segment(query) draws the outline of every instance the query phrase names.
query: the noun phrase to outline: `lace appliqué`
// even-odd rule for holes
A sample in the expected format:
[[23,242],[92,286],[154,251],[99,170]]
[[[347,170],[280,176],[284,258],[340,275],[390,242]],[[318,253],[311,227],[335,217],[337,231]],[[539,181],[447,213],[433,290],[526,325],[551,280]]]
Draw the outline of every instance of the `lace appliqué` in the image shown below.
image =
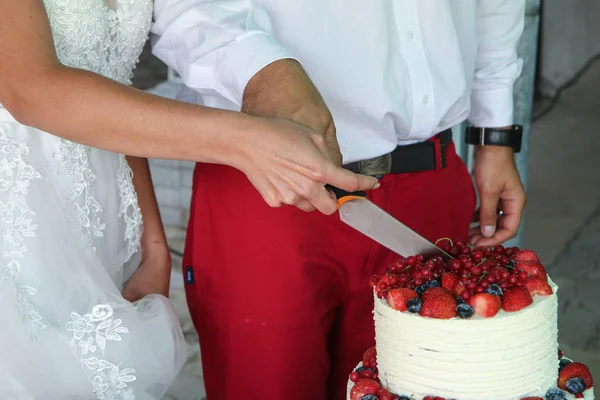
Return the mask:
[[125,157],[121,154],[119,168],[117,172],[117,183],[121,200],[119,211],[119,217],[123,217],[126,225],[125,238],[128,245],[128,257],[130,257],[140,248],[141,236],[142,215],[139,208],[137,195],[134,188],[132,178],[133,175]]
[[42,321],[42,317],[30,299],[37,294],[37,288],[20,284],[18,278],[21,269],[20,260],[24,258],[27,251],[26,239],[35,237],[38,226],[34,224],[32,218],[36,214],[28,207],[26,196],[32,180],[41,178],[40,174],[23,159],[30,153],[26,145],[15,140],[4,136],[0,132],[0,192],[6,192],[8,201],[4,202],[0,199],[0,228],[1,240],[0,247],[1,251],[0,258],[1,262],[0,279],[12,283],[15,289],[22,319],[29,327],[30,336],[32,340],[39,341],[39,331],[47,326]]
[[87,373],[97,398],[103,400],[135,400],[132,389],[127,384],[136,380],[134,368],[122,368],[106,360],[103,354],[111,341],[122,341],[121,334],[126,334],[130,332],[126,327],[121,326],[122,320],[113,317],[113,309],[109,304],[95,305],[91,312],[82,316],[75,312],[71,313],[71,321],[66,324],[66,330],[72,332],[73,336],[69,343],[70,349],[80,360]]
[[73,180],[73,185],[66,199],[72,202],[73,213],[80,226],[87,241],[93,252],[97,251],[94,245],[94,237],[103,237],[103,231],[107,225],[101,221],[100,216],[103,210],[101,206],[94,196],[93,183],[96,177],[89,165],[88,153],[89,149],[88,147],[65,140],[61,140],[60,153],[55,155],[60,159],[61,163],[58,173],[64,173]]
[[62,63],[71,67],[89,70],[125,84],[131,84],[132,72],[148,36],[152,20],[152,12],[153,2],[149,0],[113,0],[114,7],[109,8],[103,0],[44,0],[52,30],[57,54]]

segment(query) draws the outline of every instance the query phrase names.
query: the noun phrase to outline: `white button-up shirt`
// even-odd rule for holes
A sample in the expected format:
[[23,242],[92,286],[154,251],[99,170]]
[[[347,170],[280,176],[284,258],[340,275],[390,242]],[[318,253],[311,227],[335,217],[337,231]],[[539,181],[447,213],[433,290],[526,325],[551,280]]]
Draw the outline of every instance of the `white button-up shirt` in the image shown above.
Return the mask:
[[153,49],[155,55],[178,72],[196,97],[193,101],[209,106],[239,110],[246,84],[255,73],[273,61],[284,58],[294,58],[300,62],[323,96],[333,115],[344,160],[348,162],[374,157],[392,151],[396,146],[424,140],[467,119],[476,126],[495,127],[510,125],[513,121],[513,84],[522,70],[522,60],[517,57],[517,44],[524,27],[525,0],[198,0],[155,0],[155,24],[152,31],[159,36]]

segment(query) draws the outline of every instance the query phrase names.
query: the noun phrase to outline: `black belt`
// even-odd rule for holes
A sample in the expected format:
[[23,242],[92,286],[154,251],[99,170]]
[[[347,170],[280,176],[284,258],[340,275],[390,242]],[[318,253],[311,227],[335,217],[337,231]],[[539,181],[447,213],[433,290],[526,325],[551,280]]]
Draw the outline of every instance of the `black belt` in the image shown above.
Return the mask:
[[390,153],[371,159],[358,161],[344,165],[343,168],[347,169],[355,173],[372,176],[379,176],[387,174],[396,174],[427,171],[446,167],[446,153],[448,145],[452,142],[452,131],[449,129],[440,133],[431,140],[426,141],[403,146],[398,146]]

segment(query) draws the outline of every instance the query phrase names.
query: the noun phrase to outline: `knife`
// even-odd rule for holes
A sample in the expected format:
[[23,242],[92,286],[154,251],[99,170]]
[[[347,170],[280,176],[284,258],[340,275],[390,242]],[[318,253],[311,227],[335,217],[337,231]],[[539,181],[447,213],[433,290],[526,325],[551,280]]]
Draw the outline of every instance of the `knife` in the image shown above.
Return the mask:
[[358,192],[350,193],[334,187],[327,185],[327,189],[331,190],[336,196],[338,200],[338,209],[341,221],[387,248],[400,255],[405,256],[421,254],[427,259],[439,255],[445,262],[453,258],[453,257],[393,217],[368,199],[365,192]]

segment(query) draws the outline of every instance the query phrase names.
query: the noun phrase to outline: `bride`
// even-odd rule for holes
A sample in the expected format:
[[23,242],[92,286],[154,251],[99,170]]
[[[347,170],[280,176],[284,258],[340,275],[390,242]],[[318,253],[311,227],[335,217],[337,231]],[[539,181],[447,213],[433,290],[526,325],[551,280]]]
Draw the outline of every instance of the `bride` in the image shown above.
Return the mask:
[[111,399],[160,399],[186,360],[186,350],[179,324],[168,299],[170,260],[145,157],[153,157],[226,164],[242,170],[271,206],[290,204],[304,209],[314,207],[327,214],[335,212],[335,201],[324,187],[325,182],[349,191],[374,188],[376,180],[345,171],[330,162],[324,142],[317,133],[288,121],[263,119],[238,113],[209,109],[152,96],[127,86],[151,25],[152,0],[0,0],[0,325],[0,399]]

